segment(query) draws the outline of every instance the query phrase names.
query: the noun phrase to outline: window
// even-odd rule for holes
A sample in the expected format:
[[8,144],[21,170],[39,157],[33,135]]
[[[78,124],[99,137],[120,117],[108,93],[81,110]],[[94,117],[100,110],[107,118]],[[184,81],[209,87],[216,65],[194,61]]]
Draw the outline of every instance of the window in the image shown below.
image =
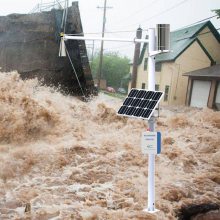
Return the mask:
[[166,85],[165,88],[164,101],[168,101],[169,90],[170,86]]
[[156,84],[155,87],[155,91],[159,91],[159,84]]
[[148,60],[148,58],[145,58],[144,61],[144,70],[147,70]]
[[145,83],[142,83],[142,89],[145,89]]
[[159,62],[155,64],[155,71],[157,72],[161,72],[162,63],[160,62]]

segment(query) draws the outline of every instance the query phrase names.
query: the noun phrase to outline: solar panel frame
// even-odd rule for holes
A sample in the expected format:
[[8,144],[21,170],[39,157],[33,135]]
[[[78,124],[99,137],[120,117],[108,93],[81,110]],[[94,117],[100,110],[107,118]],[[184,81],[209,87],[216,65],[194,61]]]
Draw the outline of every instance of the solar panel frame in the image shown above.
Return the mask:
[[131,89],[128,95],[123,102],[122,106],[120,108],[117,113],[117,115],[124,116],[132,118],[136,118],[140,119],[149,120],[150,118],[154,112],[157,106],[163,97],[164,93],[163,91],[153,91],[142,89],[133,89],[135,88]]

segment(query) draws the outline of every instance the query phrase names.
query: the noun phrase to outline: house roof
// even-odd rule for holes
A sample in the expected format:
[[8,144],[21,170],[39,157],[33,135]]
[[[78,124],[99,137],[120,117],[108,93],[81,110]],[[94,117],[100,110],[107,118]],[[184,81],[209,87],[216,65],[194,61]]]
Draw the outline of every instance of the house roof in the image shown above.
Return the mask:
[[[156,62],[172,61],[174,60],[184,52],[197,38],[198,33],[202,31],[204,28],[209,27],[210,30],[218,41],[220,44],[220,34],[212,24],[209,20],[206,22],[200,23],[193,26],[188,27],[171,32],[170,37],[170,49],[172,52],[160,54],[156,56]],[[139,65],[141,63],[144,57],[145,52],[148,45],[146,42],[143,46],[140,57],[139,61]]]
[[220,78],[220,64],[218,65],[213,65],[213,66],[201,69],[186,73],[182,74],[185,76],[190,76],[205,77],[215,77]]

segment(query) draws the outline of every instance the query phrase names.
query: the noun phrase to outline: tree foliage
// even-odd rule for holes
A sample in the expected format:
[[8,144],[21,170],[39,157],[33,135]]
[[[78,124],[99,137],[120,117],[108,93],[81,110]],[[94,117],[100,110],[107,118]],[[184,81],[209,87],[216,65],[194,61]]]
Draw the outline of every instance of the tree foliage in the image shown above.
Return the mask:
[[[114,88],[119,88],[121,84],[121,80],[129,73],[129,60],[127,57],[123,57],[119,56],[119,54],[115,52],[107,52],[109,53],[104,53],[103,58],[102,75],[102,79],[105,79],[107,83],[107,86],[116,87]],[[99,55],[97,52],[94,57],[93,61],[91,64],[93,76],[95,78],[97,78],[99,63]]]
[[218,18],[220,18],[220,9],[214,9],[216,10],[212,10],[217,14]]

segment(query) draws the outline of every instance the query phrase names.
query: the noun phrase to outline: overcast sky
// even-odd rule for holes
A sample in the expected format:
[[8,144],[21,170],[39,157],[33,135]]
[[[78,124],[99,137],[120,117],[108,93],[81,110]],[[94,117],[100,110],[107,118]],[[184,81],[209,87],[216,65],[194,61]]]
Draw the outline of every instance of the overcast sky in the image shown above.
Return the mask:
[[[106,32],[116,32],[114,33],[106,33],[106,37],[114,37],[133,38],[135,35],[135,30],[140,26],[145,30],[150,27],[154,27],[158,23],[169,23],[171,26],[171,30],[178,29],[209,17],[215,15],[211,10],[220,8],[220,0],[134,0],[107,0],[107,5],[113,7],[113,8],[107,10],[106,28]],[[102,7],[104,3],[104,0],[79,0],[79,5],[83,27],[85,33],[100,33],[99,36],[101,35],[102,25],[103,10],[96,7],[98,6]],[[33,9],[36,4],[41,2],[41,0],[0,0],[1,3],[0,8],[0,15],[5,15],[13,13],[27,13]],[[107,51],[118,51],[122,54],[131,57],[133,56],[133,51],[134,45],[131,43],[121,43],[105,42],[104,49]],[[220,19],[212,18],[211,20],[216,28],[220,28]],[[100,42],[96,42],[94,46],[98,47],[100,46]],[[53,2],[53,0],[43,0],[43,2]],[[120,33],[120,31],[130,31],[128,32],[124,32]],[[87,44],[91,44],[93,42],[87,42]],[[142,34],[147,35],[146,31]]]

